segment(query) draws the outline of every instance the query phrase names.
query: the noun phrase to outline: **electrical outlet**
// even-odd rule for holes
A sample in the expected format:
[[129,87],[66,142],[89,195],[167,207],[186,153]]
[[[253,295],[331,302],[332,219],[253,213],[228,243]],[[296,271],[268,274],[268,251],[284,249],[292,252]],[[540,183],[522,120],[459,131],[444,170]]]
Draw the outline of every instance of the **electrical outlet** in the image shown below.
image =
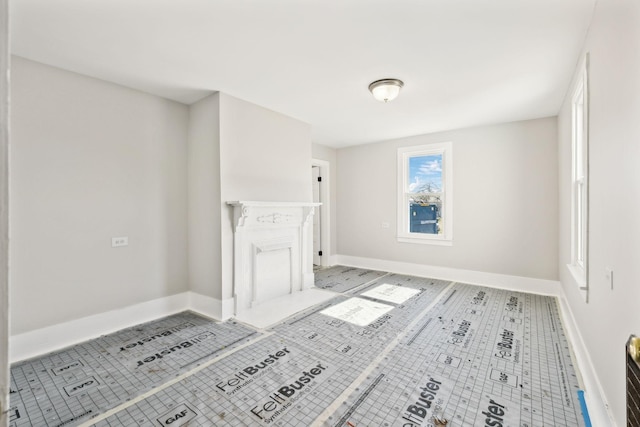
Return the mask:
[[605,270],[605,276],[608,281],[610,285],[610,289],[613,289],[613,272],[612,268],[608,267],[606,267]]
[[381,227],[384,229],[388,229],[390,226],[391,225],[387,222],[382,222]]
[[126,237],[116,237],[112,238],[112,247],[117,247],[128,246],[128,237],[124,236]]

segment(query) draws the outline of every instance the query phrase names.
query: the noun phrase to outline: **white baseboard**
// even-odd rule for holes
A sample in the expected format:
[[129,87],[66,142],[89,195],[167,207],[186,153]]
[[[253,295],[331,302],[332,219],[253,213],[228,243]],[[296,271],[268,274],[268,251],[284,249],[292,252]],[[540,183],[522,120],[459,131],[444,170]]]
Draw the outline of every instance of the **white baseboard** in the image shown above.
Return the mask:
[[562,320],[570,342],[571,342],[579,372],[580,372],[585,391],[585,399],[592,426],[616,426],[614,419],[608,409],[607,401],[601,383],[592,363],[591,358],[585,344],[572,311],[563,292],[563,294],[558,299],[561,305],[560,309]]
[[336,255],[334,265],[342,265],[390,272],[452,281],[531,293],[558,296],[562,295],[562,287],[558,281],[500,274],[427,265],[375,259],[342,255]]
[[188,293],[184,292],[134,305],[54,325],[28,332],[11,336],[9,344],[10,352],[10,363],[12,363],[54,351],[125,328],[189,309],[189,302]]
[[190,291],[130,306],[120,309],[106,312],[50,326],[10,337],[10,364],[61,349],[66,347],[138,324],[147,322],[186,310],[191,310],[216,320],[225,320],[233,316],[233,298],[223,301]]
[[189,291],[187,293],[189,297],[189,308],[193,311],[216,320],[226,320],[232,317],[234,313],[234,298],[224,299],[226,300],[220,300],[194,292]]

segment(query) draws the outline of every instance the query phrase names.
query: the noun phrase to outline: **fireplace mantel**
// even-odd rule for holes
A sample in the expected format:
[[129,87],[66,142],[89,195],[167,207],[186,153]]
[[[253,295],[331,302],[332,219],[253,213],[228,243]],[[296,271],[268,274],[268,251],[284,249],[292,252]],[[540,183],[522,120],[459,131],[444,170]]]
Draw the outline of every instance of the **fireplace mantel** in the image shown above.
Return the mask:
[[[227,204],[234,207],[234,225],[235,229],[242,226],[276,224],[290,224],[298,221],[297,214],[306,214],[303,220],[306,221],[310,215],[314,215],[314,208],[320,206],[322,203],[294,202],[275,202],[253,201],[228,201]],[[246,220],[250,221],[245,224]]]
[[231,201],[226,203],[234,208],[234,284],[235,314],[241,313],[269,300],[313,287],[312,240],[312,217],[316,208],[321,203],[295,202]]

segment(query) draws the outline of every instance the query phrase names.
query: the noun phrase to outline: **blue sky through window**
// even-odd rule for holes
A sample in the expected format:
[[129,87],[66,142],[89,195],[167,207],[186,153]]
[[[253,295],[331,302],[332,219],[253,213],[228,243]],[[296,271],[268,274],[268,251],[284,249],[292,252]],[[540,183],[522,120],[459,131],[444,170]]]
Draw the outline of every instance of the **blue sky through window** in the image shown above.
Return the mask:
[[430,183],[431,185],[431,192],[442,192],[442,166],[443,154],[432,155],[418,156],[409,158],[409,173],[408,192],[417,192],[426,191]]

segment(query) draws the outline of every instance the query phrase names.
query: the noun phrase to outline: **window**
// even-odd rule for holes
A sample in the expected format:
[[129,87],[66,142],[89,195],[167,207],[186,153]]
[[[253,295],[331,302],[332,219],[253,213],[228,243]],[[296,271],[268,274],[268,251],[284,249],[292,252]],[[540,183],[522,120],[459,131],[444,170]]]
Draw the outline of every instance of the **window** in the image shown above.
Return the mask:
[[588,255],[588,90],[588,76],[587,72],[588,60],[588,55],[579,70],[572,98],[572,180],[571,203],[571,263],[568,267],[581,289],[587,290],[587,277],[588,271],[587,267]]
[[451,142],[419,146],[398,148],[398,241],[410,243],[421,243],[447,245],[452,245],[452,153]]

